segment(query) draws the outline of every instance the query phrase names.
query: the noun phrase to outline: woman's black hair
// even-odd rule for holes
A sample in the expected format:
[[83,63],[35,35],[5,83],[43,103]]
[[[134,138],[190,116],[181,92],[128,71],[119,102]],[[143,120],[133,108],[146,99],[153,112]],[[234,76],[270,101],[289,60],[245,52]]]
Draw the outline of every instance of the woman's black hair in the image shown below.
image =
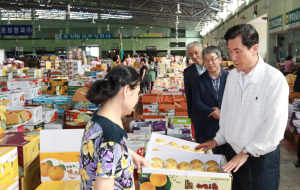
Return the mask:
[[113,62],[115,62],[119,59],[118,58],[117,56],[113,56]]
[[123,57],[123,61],[125,61],[126,58],[128,58],[125,54]]
[[287,60],[291,60],[293,57],[292,56],[288,56],[287,59]]
[[228,43],[228,40],[233,39],[234,39],[240,35],[241,35],[242,39],[242,44],[246,46],[249,49],[254,45],[259,43],[259,36],[256,30],[252,25],[248,24],[238,24],[240,25],[236,25],[228,29],[224,37],[224,38]]
[[150,56],[149,59],[149,63],[150,61],[154,62],[153,56]]
[[114,67],[108,74],[107,74],[103,80],[98,80],[93,83],[85,97],[92,103],[103,106],[107,100],[114,98],[120,90],[123,87],[127,85],[132,89],[134,89],[139,86],[141,79],[140,75],[136,72],[136,70],[131,67],[125,66],[126,65],[122,65]]
[[146,59],[144,58],[143,58],[139,61],[142,62],[142,60],[145,64],[146,63]]

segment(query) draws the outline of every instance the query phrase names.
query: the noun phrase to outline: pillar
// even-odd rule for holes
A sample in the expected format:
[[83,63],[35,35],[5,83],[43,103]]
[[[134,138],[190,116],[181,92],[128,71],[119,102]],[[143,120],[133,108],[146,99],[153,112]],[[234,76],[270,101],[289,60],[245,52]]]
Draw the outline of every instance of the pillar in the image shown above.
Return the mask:
[[[99,45],[99,57],[102,57],[102,51],[101,44],[101,40],[98,39],[97,45]],[[96,25],[98,25],[98,27],[97,34],[101,34],[102,30],[101,29],[101,24],[100,23]]]
[[135,27],[132,27],[132,33],[133,41],[132,45],[133,55],[136,55],[136,43],[135,39],[136,35]]

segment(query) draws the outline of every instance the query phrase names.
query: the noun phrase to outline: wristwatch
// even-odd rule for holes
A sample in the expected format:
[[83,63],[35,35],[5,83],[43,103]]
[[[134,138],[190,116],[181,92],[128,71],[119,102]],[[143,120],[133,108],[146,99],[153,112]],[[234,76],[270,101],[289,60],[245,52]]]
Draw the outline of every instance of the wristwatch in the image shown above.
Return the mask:
[[244,153],[251,157],[253,157],[253,156],[250,152],[249,153],[245,147],[243,150]]

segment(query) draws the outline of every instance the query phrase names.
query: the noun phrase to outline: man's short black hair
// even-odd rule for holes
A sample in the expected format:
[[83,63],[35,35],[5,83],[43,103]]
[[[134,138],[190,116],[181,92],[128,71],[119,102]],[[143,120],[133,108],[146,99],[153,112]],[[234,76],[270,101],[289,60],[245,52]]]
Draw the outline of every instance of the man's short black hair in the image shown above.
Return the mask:
[[259,36],[256,30],[252,25],[248,24],[238,24],[240,25],[236,25],[228,29],[225,35],[224,34],[224,38],[227,42],[231,39],[234,39],[240,35],[241,35],[242,39],[242,44],[246,46],[249,49],[254,45],[259,43]]
[[145,57],[145,54],[140,54],[140,57]]
[[119,59],[118,58],[117,56],[113,56],[113,62],[115,62]]
[[142,60],[145,64],[146,63],[146,59],[144,58],[143,58],[139,61],[142,62]]

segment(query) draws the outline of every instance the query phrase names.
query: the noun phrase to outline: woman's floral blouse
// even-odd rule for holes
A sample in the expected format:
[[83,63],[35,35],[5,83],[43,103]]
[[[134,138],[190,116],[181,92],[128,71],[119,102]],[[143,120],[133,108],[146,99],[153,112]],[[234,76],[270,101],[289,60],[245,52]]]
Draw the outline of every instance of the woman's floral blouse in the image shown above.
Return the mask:
[[79,160],[80,164],[81,184],[81,190],[90,190],[94,189],[96,176],[100,177],[109,178],[115,178],[114,187],[115,190],[129,190],[134,189],[133,173],[134,167],[131,156],[130,156],[126,141],[127,137],[127,133],[118,125],[107,118],[97,115],[95,111],[95,113],[87,125],[83,136],[82,143]]

